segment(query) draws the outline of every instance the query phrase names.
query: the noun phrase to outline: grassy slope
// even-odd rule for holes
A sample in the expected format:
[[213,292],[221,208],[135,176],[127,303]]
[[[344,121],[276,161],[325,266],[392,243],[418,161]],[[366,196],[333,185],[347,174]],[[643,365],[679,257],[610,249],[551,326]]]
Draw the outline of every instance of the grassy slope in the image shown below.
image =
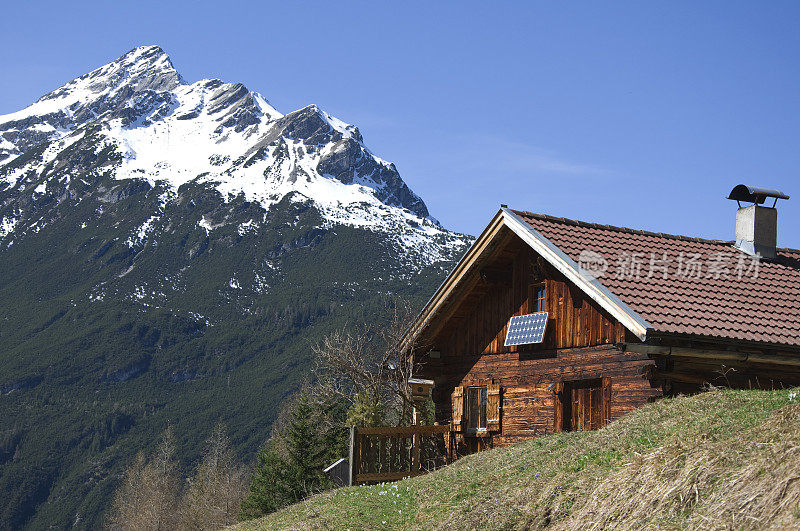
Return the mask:
[[717,390],[695,396],[661,400],[642,408],[596,432],[557,434],[467,457],[441,471],[387,485],[346,488],[325,493],[260,520],[241,524],[241,529],[483,528],[493,529],[553,527],[558,528],[800,528],[800,403],[789,399],[789,391],[743,391]]

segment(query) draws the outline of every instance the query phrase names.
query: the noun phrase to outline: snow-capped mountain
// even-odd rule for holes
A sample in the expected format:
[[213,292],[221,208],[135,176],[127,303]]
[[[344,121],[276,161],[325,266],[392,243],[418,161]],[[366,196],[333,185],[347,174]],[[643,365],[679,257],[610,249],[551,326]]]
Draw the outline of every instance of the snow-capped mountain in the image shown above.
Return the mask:
[[188,465],[213,425],[222,418],[242,459],[251,459],[266,438],[281,401],[309,371],[310,345],[334,329],[365,322],[381,322],[399,297],[420,305],[442,280],[472,238],[446,230],[431,217],[423,201],[406,186],[394,166],[369,152],[358,130],[313,106],[283,115],[256,92],[218,80],[184,81],[160,47],[142,47],[53,91],[19,112],[0,116],[0,501],[0,528],[98,527],[122,469],[170,424],[184,445]]
[[[467,240],[444,229],[429,214],[424,202],[402,181],[394,165],[372,154],[365,146],[359,130],[312,105],[283,116],[260,95],[237,83],[226,83],[213,78],[186,84],[161,47],[138,47],[113,62],[73,80],[20,111],[0,118],[0,187],[39,194],[51,187],[69,193],[70,172],[51,176],[65,181],[63,185],[36,180],[44,168],[63,158],[64,152],[90,141],[95,153],[103,152],[113,161],[110,165],[116,179],[144,179],[154,186],[159,182],[173,191],[190,182],[213,184],[225,200],[241,195],[248,201],[258,203],[267,210],[288,195],[296,201],[312,201],[329,225],[344,224],[383,231],[396,237],[398,249],[430,262],[445,259]],[[3,213],[1,235],[18,231],[19,217]],[[21,156],[36,147],[47,145],[45,151],[21,162]]]

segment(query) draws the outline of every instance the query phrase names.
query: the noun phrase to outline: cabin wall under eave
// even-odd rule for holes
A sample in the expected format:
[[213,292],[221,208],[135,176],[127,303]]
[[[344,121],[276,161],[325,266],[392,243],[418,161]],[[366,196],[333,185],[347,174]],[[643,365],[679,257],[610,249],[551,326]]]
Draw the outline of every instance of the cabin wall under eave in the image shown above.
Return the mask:
[[[656,353],[650,353],[656,365],[653,375],[654,381],[661,385],[667,395],[671,395],[696,393],[709,386],[746,389],[780,389],[800,385],[800,352],[796,351],[749,348],[745,345],[728,342],[706,342],[664,338],[658,342],[660,347],[676,347],[702,351],[707,349],[706,355],[698,356],[665,355]],[[744,360],[738,360],[727,357],[714,357],[713,352],[721,352],[729,355],[735,353],[758,355],[758,360],[753,356]],[[770,356],[785,359],[796,359],[794,363],[770,363]]]
[[[471,356],[479,353],[490,354],[535,349],[554,348],[558,349],[618,343],[626,341],[626,328],[581,291],[567,281],[565,277],[545,263],[528,247],[519,250],[509,265],[506,277],[502,282],[484,283],[481,289],[486,292],[476,300],[469,299],[469,303],[454,315],[434,341],[435,347],[450,357]],[[542,281],[546,286],[546,309],[549,315],[544,345],[504,346],[510,316],[533,313],[532,289]]]

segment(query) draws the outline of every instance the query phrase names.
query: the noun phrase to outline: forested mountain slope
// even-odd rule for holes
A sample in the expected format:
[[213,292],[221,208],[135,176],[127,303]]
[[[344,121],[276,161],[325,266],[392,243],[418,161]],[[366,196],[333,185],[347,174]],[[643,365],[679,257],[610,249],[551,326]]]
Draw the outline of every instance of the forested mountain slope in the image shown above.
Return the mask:
[[20,111],[0,118],[0,527],[97,527],[122,469],[138,451],[151,446],[168,423],[174,427],[184,466],[191,465],[212,425],[221,419],[228,427],[240,458],[249,460],[266,437],[280,400],[294,390],[309,367],[309,343],[332,329],[367,319],[380,319],[387,302],[403,296],[419,305],[435,288],[472,239],[442,228],[400,177],[395,166],[370,153],[357,129],[312,106],[284,115],[242,85],[214,80],[184,81],[160,47],[135,48],[117,60],[68,83]]

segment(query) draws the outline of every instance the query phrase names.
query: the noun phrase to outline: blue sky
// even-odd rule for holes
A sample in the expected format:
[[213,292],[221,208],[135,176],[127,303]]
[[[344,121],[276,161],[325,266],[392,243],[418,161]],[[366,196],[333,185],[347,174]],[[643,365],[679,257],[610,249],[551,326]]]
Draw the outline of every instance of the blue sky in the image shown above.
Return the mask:
[[502,202],[512,207],[585,220],[697,236],[732,239],[736,204],[723,198],[738,182],[780,188],[794,198],[779,205],[779,245],[800,248],[800,2],[467,2],[138,2],[16,2],[4,6],[0,27],[0,114],[19,110],[43,94],[140,44],[160,44],[187,81],[211,77],[242,82],[285,113],[311,103],[360,128],[367,144],[378,156],[395,162],[404,180],[426,201],[433,215],[449,228],[477,235]]

